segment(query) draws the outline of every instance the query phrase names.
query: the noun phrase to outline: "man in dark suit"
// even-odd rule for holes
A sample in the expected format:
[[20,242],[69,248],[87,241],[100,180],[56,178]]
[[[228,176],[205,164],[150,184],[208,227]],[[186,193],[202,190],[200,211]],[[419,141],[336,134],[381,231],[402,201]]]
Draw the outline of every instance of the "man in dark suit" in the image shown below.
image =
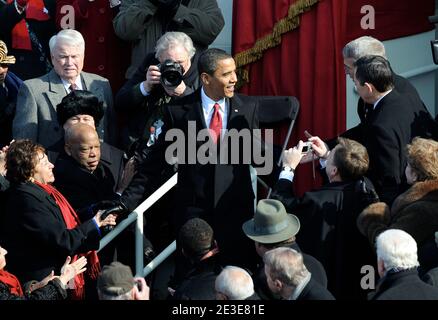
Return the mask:
[[393,72],[388,61],[380,56],[365,56],[355,62],[355,76],[354,81],[358,92],[364,102],[373,106],[368,112],[365,119],[351,137],[365,146],[370,157],[370,166],[368,174],[375,187],[378,194],[382,201],[391,204],[394,199],[402,190],[405,180],[404,172],[406,165],[405,146],[416,136],[427,136],[421,118],[423,106],[414,104],[410,100],[403,97],[394,87]]
[[[239,132],[250,131],[258,128],[257,105],[253,98],[233,94],[237,79],[234,59],[224,51],[217,49],[209,49],[199,57],[198,69],[203,87],[190,95],[180,99],[165,109],[164,121],[168,136],[184,136],[186,141],[181,143],[181,139],[177,139],[176,144],[188,151],[177,154],[178,172],[178,183],[176,187],[176,206],[173,218],[176,231],[190,218],[199,217],[207,221],[213,228],[225,263],[252,267],[255,261],[251,243],[241,231],[241,224],[254,215],[254,193],[252,187],[249,163],[241,160],[233,163],[222,161],[215,150],[224,150],[226,136],[222,139],[223,130],[235,129]],[[153,191],[165,164],[173,161],[171,149],[175,150],[175,143],[171,144],[164,139],[165,133],[161,133],[161,136],[153,147],[154,151],[145,158],[132,182],[124,192],[121,199],[129,209],[134,209],[146,195]],[[241,138],[233,156],[243,156],[244,143],[251,145],[251,142]],[[201,162],[199,158],[207,152],[210,154],[209,161]],[[206,145],[211,147],[206,151]]]
[[[85,90],[74,90],[65,96],[56,107],[56,116],[58,124],[62,132],[61,138],[54,144],[47,148],[49,160],[53,163],[56,163],[58,157],[65,154],[65,149],[64,132],[68,131],[73,126],[79,123],[89,125],[95,130],[98,128],[101,120],[104,115],[103,102],[96,96],[89,91]],[[117,180],[120,180],[125,164],[125,156],[124,152],[113,146],[105,142],[100,142],[100,161],[110,168],[112,176]]]
[[[364,36],[348,42],[343,49],[343,56],[345,73],[349,76],[352,81],[354,80],[354,63],[360,58],[367,55],[376,55],[381,56],[387,59],[384,45],[381,41],[369,36]],[[421,110],[420,114],[423,125],[429,128],[425,132],[426,136],[423,138],[431,138],[438,139],[438,125],[431,122],[433,120],[414,86],[406,79],[394,73],[393,72],[395,89],[406,99],[409,99],[414,106],[415,109]],[[361,98],[359,98],[357,108],[358,115],[361,122],[364,122],[366,114],[372,107]],[[350,130],[356,130],[353,128],[342,134],[343,137],[349,138]]]
[[[65,139],[65,152],[58,157],[55,163],[54,173],[56,178],[55,185],[69,201],[74,209],[77,211],[82,221],[86,220],[93,216],[93,212],[87,208],[91,205],[100,201],[117,199],[129,183],[129,176],[132,177],[133,172],[130,166],[126,171],[132,171],[130,174],[125,174],[125,179],[122,179],[122,174],[113,175],[113,171],[118,172],[118,170],[112,169],[110,164],[101,160],[101,150],[100,143],[95,128],[87,124],[77,123],[69,128],[66,132]],[[118,160],[114,160],[112,164],[117,164]],[[123,167],[116,169],[123,170]]]
[[[83,123],[78,123],[69,127],[65,135],[65,151],[57,158],[53,172],[55,176],[55,186],[68,200],[77,213],[81,221],[86,221],[93,217],[98,208],[94,205],[100,201],[117,199],[129,183],[134,173],[133,159],[127,164],[122,175],[114,175],[115,170],[124,168],[110,168],[120,163],[115,159],[110,163],[101,160],[101,148],[97,133],[94,127]],[[109,263],[113,260],[115,246],[118,248],[117,255],[119,261],[134,267],[134,257],[132,253],[134,238],[133,229],[129,229],[120,235],[115,242],[99,253],[103,264]],[[152,251],[152,245],[145,237],[145,247]],[[113,157],[118,155],[113,153]]]
[[417,255],[417,245],[413,237],[404,231],[395,229],[391,229],[382,233],[377,237],[376,242],[378,273],[381,278],[376,287],[376,291],[369,295],[369,300],[438,300],[438,288],[432,286],[422,281],[418,275],[417,267],[419,266]]
[[15,112],[18,89],[21,85],[23,81],[11,72],[8,72],[9,66],[15,64],[16,60],[14,56],[8,56],[8,50],[6,44],[0,40],[0,147],[8,145],[12,139],[12,123]]
[[180,284],[176,287],[173,295],[173,299],[178,300],[215,300],[215,294],[214,285],[216,278],[222,270],[217,260],[219,250],[214,239],[214,232],[210,225],[202,219],[198,218],[194,218],[187,221],[181,228],[178,235],[178,239],[183,256],[188,267]]
[[375,261],[374,253],[368,242],[359,231],[356,226],[356,219],[360,212],[370,204],[378,200],[371,182],[364,176],[368,169],[369,159],[366,148],[362,145],[355,141],[343,138],[338,138],[338,145],[330,152],[319,137],[311,137],[312,150],[320,159],[321,164],[328,179],[328,183],[318,189],[306,192],[301,198],[294,194],[293,189],[294,172],[305,153],[302,152],[303,144],[301,140],[297,146],[285,151],[283,159],[283,170],[280,174],[280,178],[273,190],[272,198],[280,200],[285,206],[289,212],[293,212],[301,221],[301,229],[297,236],[297,241],[304,252],[312,255],[321,261],[327,273],[329,289],[338,299],[366,299],[366,291],[360,287],[361,274],[359,269],[364,265],[372,265]]

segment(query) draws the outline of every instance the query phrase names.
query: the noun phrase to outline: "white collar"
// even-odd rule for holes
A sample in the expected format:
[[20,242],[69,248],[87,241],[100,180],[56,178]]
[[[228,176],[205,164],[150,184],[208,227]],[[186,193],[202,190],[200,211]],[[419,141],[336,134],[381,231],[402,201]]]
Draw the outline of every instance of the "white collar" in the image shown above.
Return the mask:
[[[77,90],[83,90],[82,81],[81,82],[81,77],[80,75],[76,78],[75,83]],[[61,78],[61,80],[65,89],[66,89],[67,93],[70,93],[70,89],[71,83]]]
[[373,110],[374,110],[380,101],[387,95],[392,91],[392,89],[388,91],[383,94],[373,105]]
[[204,110],[205,113],[209,114],[212,110],[215,104],[218,103],[220,106],[220,111],[225,112],[225,98],[220,99],[222,100],[216,101],[212,100],[211,98],[207,96],[205,92],[203,86],[201,89],[201,94],[202,106]]

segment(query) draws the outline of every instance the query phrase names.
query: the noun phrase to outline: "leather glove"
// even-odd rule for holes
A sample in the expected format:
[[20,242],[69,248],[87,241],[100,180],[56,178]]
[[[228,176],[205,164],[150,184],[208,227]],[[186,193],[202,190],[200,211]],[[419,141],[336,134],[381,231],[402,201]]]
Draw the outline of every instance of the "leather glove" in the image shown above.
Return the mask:
[[[103,220],[109,215],[112,214],[118,216],[124,215],[124,214],[128,213],[128,209],[127,208],[122,202],[118,200],[108,201],[104,200],[94,205],[93,210],[97,211],[96,212],[100,210],[104,210],[104,211],[101,215],[100,219]],[[102,228],[102,230],[106,233],[114,229],[114,226],[111,226],[107,225]]]
[[128,210],[124,204],[121,202],[119,201],[112,206],[108,207],[105,209],[99,209],[104,211],[101,216],[100,219],[103,220],[109,215],[111,214],[119,216],[124,214],[128,212]]

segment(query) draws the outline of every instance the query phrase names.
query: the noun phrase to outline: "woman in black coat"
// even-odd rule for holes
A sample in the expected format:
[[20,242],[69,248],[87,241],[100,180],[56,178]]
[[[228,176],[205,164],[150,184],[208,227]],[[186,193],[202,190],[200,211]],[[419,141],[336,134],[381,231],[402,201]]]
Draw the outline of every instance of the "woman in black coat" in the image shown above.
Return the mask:
[[[92,278],[97,277],[99,270],[99,262],[95,250],[99,248],[100,232],[99,228],[106,225],[115,225],[115,217],[111,214],[103,220],[100,219],[101,212],[97,213],[94,218],[81,223],[75,212],[65,198],[50,184],[55,180],[52,172],[53,166],[48,160],[43,147],[28,140],[19,140],[10,145],[6,158],[7,177],[11,184],[7,192],[6,209],[2,217],[1,228],[1,244],[9,249],[9,271],[15,274],[22,283],[32,280],[40,281],[54,270],[58,274],[66,256],[73,256],[73,261],[77,260],[79,254],[86,255],[89,263],[88,272]],[[74,298],[83,298],[84,276],[79,274],[75,279],[75,289],[71,292]]]

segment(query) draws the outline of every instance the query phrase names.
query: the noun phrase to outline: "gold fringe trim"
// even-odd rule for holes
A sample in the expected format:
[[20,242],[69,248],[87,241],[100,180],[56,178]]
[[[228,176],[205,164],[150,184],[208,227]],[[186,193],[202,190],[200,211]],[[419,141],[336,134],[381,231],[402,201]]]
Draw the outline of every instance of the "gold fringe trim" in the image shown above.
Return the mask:
[[275,24],[271,33],[256,41],[253,47],[249,49],[236,54],[234,58],[236,63],[237,71],[239,78],[239,82],[243,82],[245,83],[249,82],[249,75],[248,71],[243,69],[242,67],[261,59],[265,51],[280,44],[282,35],[295,29],[300,25],[300,15],[307,11],[309,11],[313,5],[317,4],[320,0],[299,0],[291,5],[288,10],[288,15],[284,18],[280,20]]

